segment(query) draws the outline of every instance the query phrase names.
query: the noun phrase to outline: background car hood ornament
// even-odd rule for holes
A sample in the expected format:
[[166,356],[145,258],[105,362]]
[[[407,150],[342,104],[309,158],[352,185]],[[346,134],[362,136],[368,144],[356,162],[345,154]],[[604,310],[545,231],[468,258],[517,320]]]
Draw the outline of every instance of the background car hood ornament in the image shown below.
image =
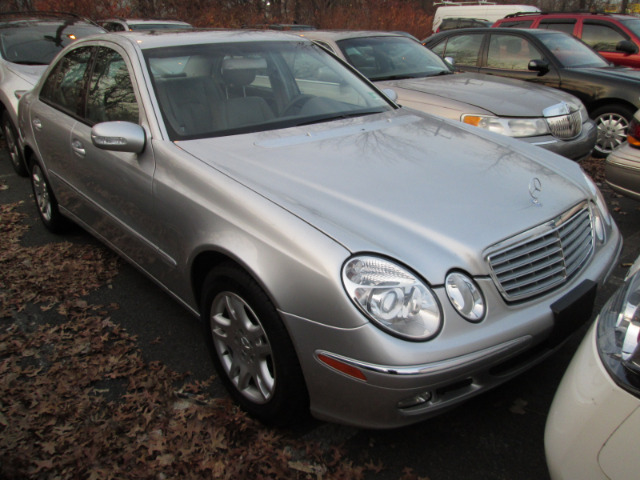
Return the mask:
[[542,206],[542,204],[539,200],[539,196],[542,190],[541,180],[535,176],[529,183],[529,193],[532,199],[532,203],[536,206]]

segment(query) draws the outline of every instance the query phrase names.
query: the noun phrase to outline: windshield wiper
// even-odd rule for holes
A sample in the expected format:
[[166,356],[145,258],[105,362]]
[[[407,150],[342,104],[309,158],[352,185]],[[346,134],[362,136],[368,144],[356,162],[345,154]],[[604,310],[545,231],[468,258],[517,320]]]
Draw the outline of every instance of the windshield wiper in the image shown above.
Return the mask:
[[351,118],[370,115],[384,112],[384,110],[368,110],[364,111],[361,111],[349,113],[343,113],[332,115],[325,115],[318,117],[314,117],[305,121],[295,124],[295,126],[303,126],[321,123],[336,120]]
[[406,74],[404,75],[393,75],[377,77],[369,77],[370,82],[371,81],[380,81],[399,80],[415,78],[419,78],[425,76],[424,74],[417,74],[410,75]]
[[17,61],[11,61],[11,63],[19,64],[20,65],[39,66],[47,65],[49,64],[39,61],[19,60]]

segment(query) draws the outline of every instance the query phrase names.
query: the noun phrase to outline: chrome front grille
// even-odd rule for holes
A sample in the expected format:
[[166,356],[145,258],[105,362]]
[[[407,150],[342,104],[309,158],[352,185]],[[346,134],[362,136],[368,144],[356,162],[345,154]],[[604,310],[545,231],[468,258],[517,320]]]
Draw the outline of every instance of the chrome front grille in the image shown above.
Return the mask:
[[504,299],[509,302],[523,300],[548,291],[562,284],[578,272],[592,254],[594,247],[591,216],[589,205],[585,202],[553,220],[491,247],[487,251],[486,258],[490,267],[492,277]]
[[550,117],[546,118],[551,133],[554,137],[565,140],[576,137],[581,134],[582,126],[582,120],[580,111],[575,111],[575,112],[565,115]]

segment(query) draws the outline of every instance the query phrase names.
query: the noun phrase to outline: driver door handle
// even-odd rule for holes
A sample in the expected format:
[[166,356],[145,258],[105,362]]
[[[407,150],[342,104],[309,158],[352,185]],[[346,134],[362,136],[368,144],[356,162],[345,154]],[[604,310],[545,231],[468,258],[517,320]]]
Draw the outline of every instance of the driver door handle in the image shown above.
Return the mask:
[[81,141],[77,139],[73,139],[71,143],[72,150],[80,157],[84,157],[86,153],[86,151]]

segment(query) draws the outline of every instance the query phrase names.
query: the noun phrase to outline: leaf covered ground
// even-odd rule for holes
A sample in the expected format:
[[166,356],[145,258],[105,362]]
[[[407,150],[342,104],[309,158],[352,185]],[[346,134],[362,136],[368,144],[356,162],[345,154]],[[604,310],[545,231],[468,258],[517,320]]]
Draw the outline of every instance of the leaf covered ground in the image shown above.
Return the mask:
[[[96,244],[85,245],[67,242],[52,243],[36,247],[21,246],[21,238],[27,229],[18,204],[0,204],[0,388],[0,479],[166,479],[170,478],[269,479],[283,478],[338,479],[362,479],[383,469],[380,463],[363,458],[354,461],[348,458],[340,445],[329,446],[303,440],[287,431],[267,428],[248,417],[226,398],[213,398],[207,393],[208,382],[191,381],[187,374],[180,374],[157,362],[146,362],[135,339],[109,317],[118,305],[92,305],[85,299],[91,291],[109,284],[117,276],[120,262],[114,254]],[[53,309],[57,314],[53,323],[44,323],[41,313]],[[417,478],[408,468],[402,475],[406,479]]]

